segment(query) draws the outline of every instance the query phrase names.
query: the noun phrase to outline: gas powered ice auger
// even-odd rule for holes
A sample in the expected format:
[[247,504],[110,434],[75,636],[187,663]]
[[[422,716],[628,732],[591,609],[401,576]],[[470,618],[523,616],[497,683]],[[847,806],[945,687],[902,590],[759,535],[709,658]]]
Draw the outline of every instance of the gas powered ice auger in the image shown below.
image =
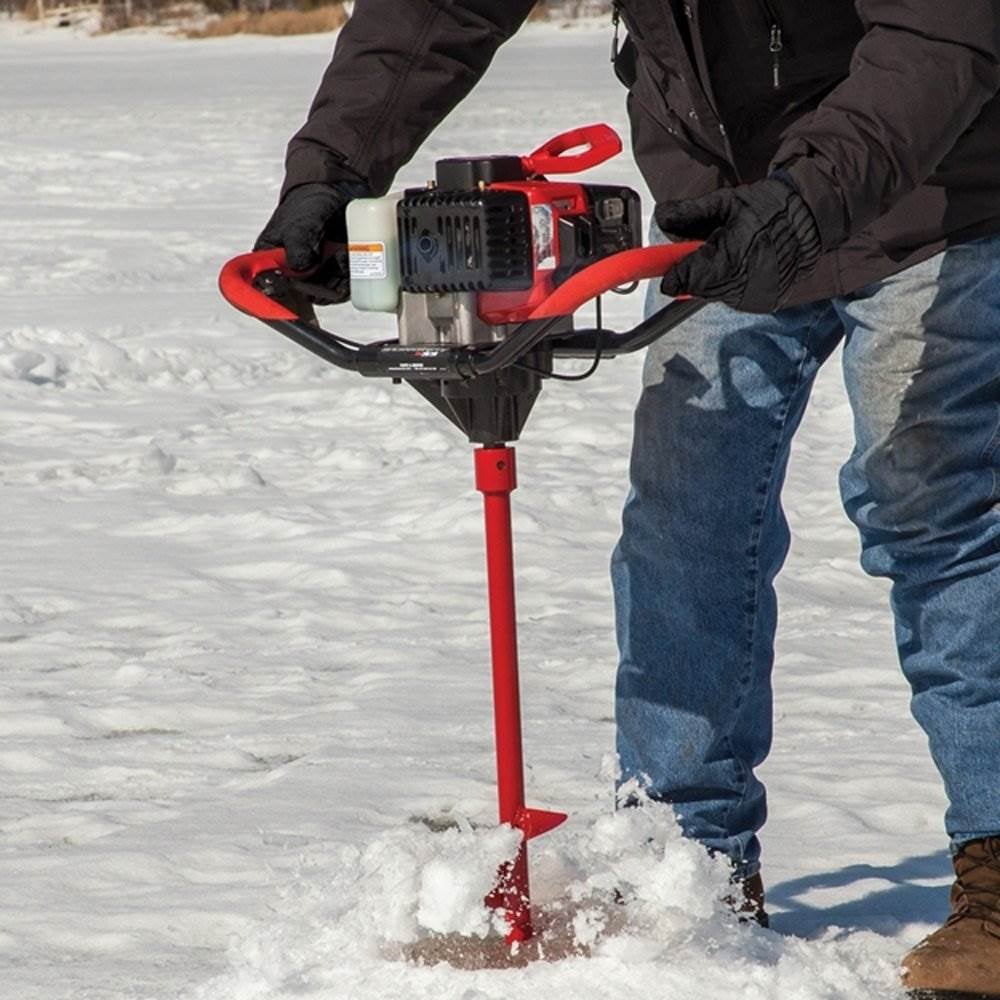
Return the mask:
[[574,173],[599,165],[622,151],[621,138],[607,125],[594,125],[559,135],[528,156],[498,156],[438,161],[434,183],[382,199],[360,199],[347,206],[352,304],[361,309],[397,314],[399,339],[358,345],[320,327],[304,301],[279,249],[241,255],[225,265],[219,278],[222,295],[235,306],[338,368],[410,384],[474,442],[476,487],[484,496],[499,818],[524,834],[516,859],[502,867],[485,905],[504,911],[509,944],[533,936],[526,842],[560,825],[566,815],[525,806],[516,631],[510,495],[517,483],[513,447],[544,382],[558,358],[585,358],[594,362],[644,348],[700,308],[700,301],[676,301],[626,333],[604,329],[599,318],[595,329],[574,330],[573,312],[602,294],[663,273],[698,246],[691,243],[641,248],[639,196],[628,188],[547,180],[547,176]]

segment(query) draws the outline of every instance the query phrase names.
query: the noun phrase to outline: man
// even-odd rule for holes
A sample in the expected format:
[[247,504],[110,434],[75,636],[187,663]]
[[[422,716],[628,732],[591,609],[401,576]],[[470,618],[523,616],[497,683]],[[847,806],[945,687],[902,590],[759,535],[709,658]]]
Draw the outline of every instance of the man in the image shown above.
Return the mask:
[[[730,857],[748,898],[763,909],[757,834],[765,819],[764,789],[753,774],[770,749],[774,580],[789,543],[779,495],[790,445],[817,369],[842,341],[857,444],[841,478],[846,509],[860,530],[866,571],[891,578],[900,658],[951,802],[946,821],[957,871],[949,921],[904,959],[904,982],[913,989],[1000,998],[1000,155],[1000,0],[734,0],[723,13],[705,0],[620,0],[615,9],[629,29],[615,66],[627,87],[636,158],[658,203],[657,223],[671,238],[707,238],[706,246],[663,278],[663,294],[692,293],[715,302],[650,351],[636,421],[631,490],[613,563],[619,644],[618,743],[624,777],[640,776],[652,796],[673,804],[687,833]],[[396,171],[483,74],[496,48],[525,21],[534,0],[358,0],[308,118],[290,144],[282,200],[257,245],[286,247],[292,268],[315,267],[323,240],[338,231],[347,199],[387,190]],[[343,282],[327,273],[330,299],[344,296]]]

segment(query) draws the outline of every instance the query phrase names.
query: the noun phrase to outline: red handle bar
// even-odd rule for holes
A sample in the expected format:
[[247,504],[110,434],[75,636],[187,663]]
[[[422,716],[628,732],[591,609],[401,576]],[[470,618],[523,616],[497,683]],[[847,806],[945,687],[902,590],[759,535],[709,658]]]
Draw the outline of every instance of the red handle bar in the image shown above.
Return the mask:
[[530,318],[536,320],[572,314],[588,302],[604,293],[639,280],[661,277],[674,266],[701,246],[700,241],[661,245],[624,251],[596,262],[568,279],[535,309]]
[[[700,243],[686,242],[625,251],[599,261],[573,276],[555,290],[531,315],[532,320],[572,314],[589,301],[606,292],[638,280],[660,276],[699,247]],[[261,320],[299,320],[294,312],[254,287],[254,279],[264,272],[286,269],[284,249],[272,249],[253,252],[237,256],[223,266],[219,279],[220,292],[227,301],[242,312]]]
[[264,272],[287,269],[284,249],[279,248],[245,253],[230,260],[223,267],[219,276],[219,289],[224,298],[237,309],[253,317],[264,321],[273,320],[295,321],[300,318],[297,314],[257,289],[253,281]]

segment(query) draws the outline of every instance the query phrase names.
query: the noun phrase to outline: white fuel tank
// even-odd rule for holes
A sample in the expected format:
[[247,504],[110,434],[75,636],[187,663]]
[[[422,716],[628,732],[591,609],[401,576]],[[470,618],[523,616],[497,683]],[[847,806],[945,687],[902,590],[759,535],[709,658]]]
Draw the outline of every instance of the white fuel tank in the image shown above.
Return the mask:
[[346,212],[350,271],[351,301],[357,310],[396,313],[400,303],[400,252],[397,224],[397,207],[403,193],[393,193],[384,197],[355,199],[348,204]]

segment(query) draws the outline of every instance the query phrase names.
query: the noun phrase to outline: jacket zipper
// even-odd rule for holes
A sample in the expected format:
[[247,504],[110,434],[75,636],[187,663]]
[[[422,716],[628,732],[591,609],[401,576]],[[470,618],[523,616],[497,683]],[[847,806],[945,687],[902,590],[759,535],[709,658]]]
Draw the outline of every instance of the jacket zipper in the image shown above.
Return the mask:
[[769,50],[772,61],[772,81],[774,90],[780,90],[782,85],[781,70],[781,59],[785,48],[785,44],[781,22],[771,0],[757,0],[770,26],[769,41]]
[[781,26],[777,24],[773,24],[771,28],[770,41],[769,49],[772,55],[773,88],[780,91],[781,85],[781,54],[784,48]]

